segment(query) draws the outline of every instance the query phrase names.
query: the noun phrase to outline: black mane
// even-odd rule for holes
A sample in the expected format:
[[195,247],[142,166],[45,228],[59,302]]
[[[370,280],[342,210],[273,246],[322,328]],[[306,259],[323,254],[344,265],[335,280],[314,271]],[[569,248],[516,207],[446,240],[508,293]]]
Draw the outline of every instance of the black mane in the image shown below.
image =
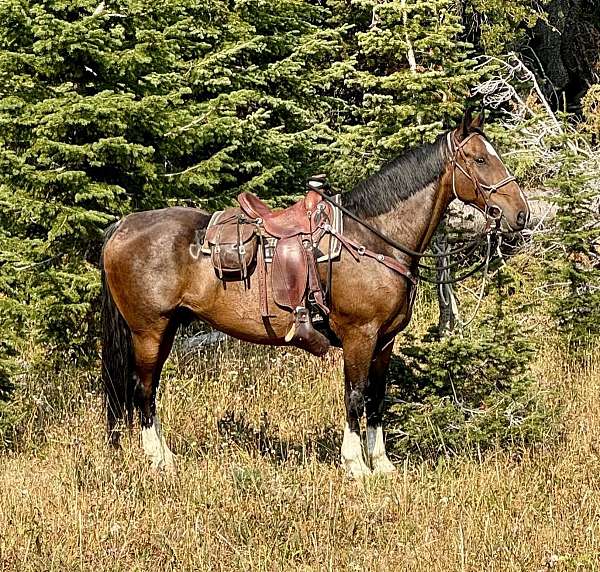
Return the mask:
[[389,211],[400,201],[405,200],[437,179],[443,172],[448,153],[445,135],[437,138],[436,142],[424,144],[420,147],[407,151],[383,166],[379,171],[360,183],[351,191],[343,196],[343,205],[359,216],[376,216]]

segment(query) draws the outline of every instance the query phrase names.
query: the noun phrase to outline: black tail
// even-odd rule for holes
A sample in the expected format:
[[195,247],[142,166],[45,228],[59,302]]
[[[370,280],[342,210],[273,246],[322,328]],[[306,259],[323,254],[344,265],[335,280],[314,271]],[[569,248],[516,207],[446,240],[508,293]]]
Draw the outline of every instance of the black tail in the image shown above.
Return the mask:
[[119,434],[115,427],[119,421],[125,420],[130,426],[133,420],[134,405],[133,401],[134,385],[134,360],[131,331],[115,304],[106,281],[104,265],[104,248],[116,229],[118,222],[106,229],[101,259],[102,287],[102,377],[104,386],[107,427],[109,441],[114,445],[118,445],[119,439]]

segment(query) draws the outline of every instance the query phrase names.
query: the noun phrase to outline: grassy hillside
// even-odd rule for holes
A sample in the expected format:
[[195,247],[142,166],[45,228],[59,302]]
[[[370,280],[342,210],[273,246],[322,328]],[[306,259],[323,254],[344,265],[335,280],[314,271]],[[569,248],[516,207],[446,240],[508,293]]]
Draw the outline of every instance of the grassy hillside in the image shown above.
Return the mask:
[[89,381],[64,374],[46,381],[57,392],[46,400],[39,395],[36,417],[23,420],[19,450],[3,457],[0,466],[0,571],[77,570],[425,570],[600,570],[600,449],[600,361],[595,354],[577,367],[550,342],[540,348],[534,367],[541,384],[563,407],[564,435],[552,444],[526,450],[494,451],[478,458],[396,459],[398,473],[390,478],[372,478],[362,483],[348,481],[337,464],[343,418],[341,360],[337,351],[322,361],[299,352],[258,348],[232,342],[192,360],[173,359],[167,368],[160,407],[167,432],[179,459],[178,476],[154,474],[148,467],[135,434],[115,456],[105,447],[100,396],[80,391]]

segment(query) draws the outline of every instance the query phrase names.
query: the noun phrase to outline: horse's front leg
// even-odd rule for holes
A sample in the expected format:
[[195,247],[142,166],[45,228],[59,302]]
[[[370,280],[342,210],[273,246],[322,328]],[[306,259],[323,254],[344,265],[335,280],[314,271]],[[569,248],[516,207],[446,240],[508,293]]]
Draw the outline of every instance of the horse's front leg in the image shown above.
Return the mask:
[[342,463],[348,475],[353,478],[361,478],[372,473],[364,461],[360,435],[360,422],[365,410],[365,392],[369,379],[369,369],[375,346],[375,336],[370,336],[359,331],[343,340],[345,391],[346,423],[341,450],[341,457]]
[[395,472],[395,467],[387,457],[382,426],[383,407],[386,389],[386,379],[393,347],[393,340],[389,340],[388,345],[375,355],[371,363],[368,382],[365,394],[365,400],[367,423],[367,447],[370,464],[374,473],[383,474]]

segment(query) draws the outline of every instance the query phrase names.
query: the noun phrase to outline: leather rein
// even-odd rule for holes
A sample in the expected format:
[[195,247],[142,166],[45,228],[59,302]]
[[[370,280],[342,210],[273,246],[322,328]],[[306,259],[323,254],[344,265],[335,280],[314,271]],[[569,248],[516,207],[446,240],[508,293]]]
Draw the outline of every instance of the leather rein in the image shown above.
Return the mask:
[[[448,133],[446,140],[450,157],[449,163],[452,167],[452,191],[455,198],[459,199],[456,189],[456,169],[458,168],[474,185],[476,196],[481,195],[485,206],[485,211],[473,203],[469,203],[482,212],[486,218],[486,229],[470,243],[447,252],[435,253],[417,252],[389,237],[359,217],[343,206],[333,201],[329,195],[317,188],[311,186],[311,190],[318,194],[331,205],[384,241],[388,245],[411,257],[440,259],[462,253],[468,250],[472,252],[484,241],[488,242],[487,254],[484,261],[460,277],[448,280],[431,280],[421,276],[424,281],[439,284],[450,284],[462,281],[471,276],[489,264],[491,249],[491,239],[496,237],[499,228],[502,211],[497,207],[489,204],[489,198],[502,187],[515,180],[514,176],[510,175],[492,185],[487,185],[482,182],[470,172],[466,156],[463,148],[470,139],[477,135],[483,136],[478,132],[470,133],[466,138],[458,142],[453,131]],[[353,244],[354,249],[358,249],[360,254],[364,253],[366,248]],[[415,278],[411,273],[401,272],[414,283]],[[454,262],[441,268],[446,270],[458,264]],[[418,262],[417,266],[424,269],[435,270]],[[371,256],[382,262],[383,255]],[[462,159],[465,168],[458,162],[458,158]],[[331,232],[329,228],[325,230]]]

